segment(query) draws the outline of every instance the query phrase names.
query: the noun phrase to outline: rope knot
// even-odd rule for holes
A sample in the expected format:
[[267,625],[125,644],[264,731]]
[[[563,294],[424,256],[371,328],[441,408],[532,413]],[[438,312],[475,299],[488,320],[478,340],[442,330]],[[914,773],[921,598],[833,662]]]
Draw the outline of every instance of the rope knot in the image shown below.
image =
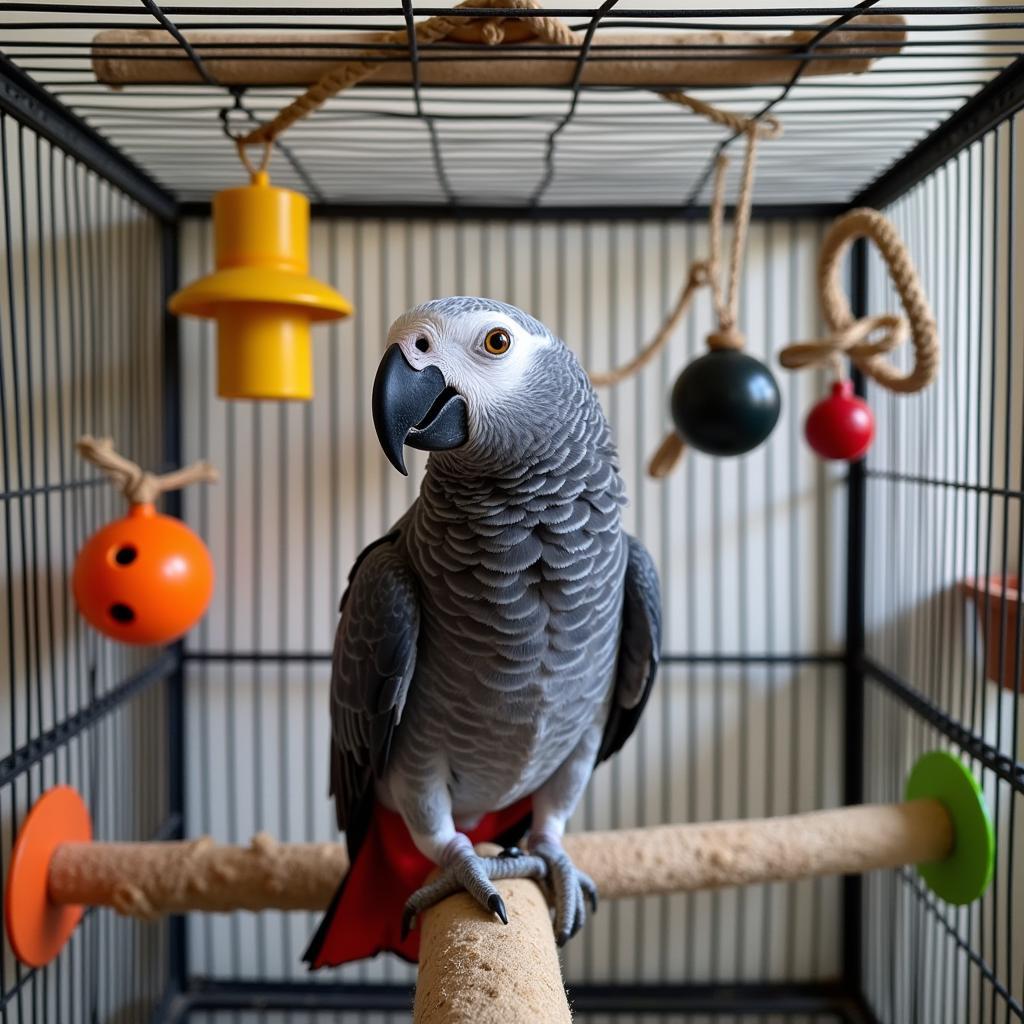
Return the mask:
[[863,317],[842,328],[834,331],[832,336],[837,346],[844,350],[853,361],[858,364],[889,352],[904,343],[910,336],[910,324],[903,316],[896,314],[882,314]]
[[712,269],[708,261],[699,261],[692,264],[689,272],[688,287],[693,288],[705,287],[711,283],[712,277]]
[[157,475],[143,470],[138,464],[121,455],[116,451],[110,438],[95,438],[84,434],[76,443],[76,448],[82,457],[106,473],[119,488],[131,504],[152,504],[166,491],[178,489],[195,482],[215,482],[218,478],[218,473],[212,465],[204,461],[161,475]]
[[[861,371],[891,392],[910,393],[919,391],[930,383],[938,369],[939,351],[937,328],[911,257],[892,223],[881,212],[868,208],[851,210],[835,221],[823,241],[818,274],[824,318],[831,332],[827,338],[790,345],[779,353],[780,364],[789,369],[828,365],[841,372],[840,358],[844,355]],[[870,240],[878,248],[898,293],[905,315],[885,314],[854,318],[842,285],[840,270],[842,259],[855,240],[862,237]],[[905,372],[884,357],[909,339],[914,347],[914,364]]]
[[770,114],[753,122],[755,126],[754,130],[760,138],[769,140],[779,138],[783,133],[783,126],[780,120],[775,116]]
[[909,323],[901,316],[894,313],[862,317],[837,328],[826,338],[794,343],[783,349],[779,354],[780,363],[788,370],[819,366],[838,366],[840,356],[845,355],[862,371],[870,374],[874,361],[903,343],[909,335]]
[[481,26],[481,33],[483,40],[487,45],[494,46],[501,44],[505,38],[505,31],[502,19],[487,19]]
[[706,339],[706,344],[711,351],[726,350],[739,350],[745,347],[745,336],[733,325],[721,325],[718,329],[709,333]]

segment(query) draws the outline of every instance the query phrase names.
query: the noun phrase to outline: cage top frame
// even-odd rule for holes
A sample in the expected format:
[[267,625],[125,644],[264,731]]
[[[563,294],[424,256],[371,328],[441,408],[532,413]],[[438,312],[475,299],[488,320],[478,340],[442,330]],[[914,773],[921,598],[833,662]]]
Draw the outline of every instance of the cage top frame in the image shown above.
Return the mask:
[[[818,25],[797,55],[801,70],[782,84],[702,88],[700,96],[749,116],[773,110],[787,126],[785,137],[762,149],[756,203],[760,212],[826,214],[860,202],[917,146],[947,125],[1009,70],[1024,46],[1024,4],[897,7],[878,3],[766,6],[753,2],[681,12],[663,1],[613,0],[600,5],[574,0],[548,10],[574,28],[586,44],[562,56],[555,47],[515,43],[499,58],[489,46],[400,47],[383,59],[410,69],[410,85],[364,85],[338,96],[282,138],[274,164],[275,183],[305,191],[322,211],[426,213],[633,216],[643,209],[664,217],[700,210],[706,201],[712,160],[733,138],[729,132],[664,103],[649,91],[590,86],[582,76],[588,66],[615,59],[615,46],[601,40],[633,31],[670,42],[648,45],[642,55],[656,62],[674,60],[681,50],[670,41],[681,32],[743,29],[777,35]],[[300,89],[270,85],[239,92],[219,85],[198,45],[187,49],[205,83],[170,85],[129,85],[115,92],[96,81],[91,61],[95,34],[108,29],[150,29],[180,40],[201,31],[264,33],[297,27],[314,35],[342,32],[369,39],[452,8],[383,1],[339,12],[308,0],[297,8],[269,7],[258,15],[217,5],[81,4],[69,18],[65,4],[8,4],[5,50],[9,61],[134,164],[184,211],[198,212],[213,191],[241,180],[234,149],[222,132],[227,117],[236,128],[266,120]],[[539,89],[444,88],[420,84],[422,69],[436,62],[575,60],[576,73],[567,87]],[[806,71],[831,56],[829,36],[864,14],[908,18],[907,37],[897,55],[891,43],[861,53],[878,61],[864,74],[817,78]],[[726,59],[755,67],[765,55],[737,51],[727,40],[697,60]],[[497,8],[487,12],[522,21],[530,11]],[[172,61],[163,42],[157,60]]]

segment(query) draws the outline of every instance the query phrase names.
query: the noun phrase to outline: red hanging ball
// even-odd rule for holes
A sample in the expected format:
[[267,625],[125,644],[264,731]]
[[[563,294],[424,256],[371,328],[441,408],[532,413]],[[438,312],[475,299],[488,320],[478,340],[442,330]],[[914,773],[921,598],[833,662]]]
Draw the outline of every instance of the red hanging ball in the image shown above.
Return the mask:
[[874,436],[874,416],[866,402],[854,394],[852,381],[842,380],[833,384],[831,394],[813,407],[807,417],[805,425],[805,435],[810,447],[825,459],[855,461],[866,455]]

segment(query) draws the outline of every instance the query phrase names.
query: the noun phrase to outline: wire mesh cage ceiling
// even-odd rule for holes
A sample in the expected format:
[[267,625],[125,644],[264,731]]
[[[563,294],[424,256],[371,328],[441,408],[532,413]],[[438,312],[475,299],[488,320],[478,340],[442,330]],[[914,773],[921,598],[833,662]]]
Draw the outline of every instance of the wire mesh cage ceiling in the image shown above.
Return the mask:
[[[714,156],[733,133],[659,97],[658,93],[682,88],[738,115],[776,115],[786,127],[783,136],[762,148],[755,201],[760,205],[848,203],[989,82],[1018,52],[1024,30],[1021,5],[887,5],[866,0],[858,4],[710,6],[689,10],[657,0],[560,3],[543,12],[564,22],[576,36],[573,44],[547,42],[528,27],[536,12],[518,5],[462,8],[467,28],[425,45],[380,40],[452,9],[404,1],[345,6],[313,3],[248,7],[124,1],[120,3],[14,3],[6,5],[3,50],[16,63],[182,201],[202,201],[238,176],[237,156],[223,129],[247,130],[268,120],[324,72],[371,58],[379,67],[356,87],[333,97],[277,140],[273,171],[280,184],[301,189],[319,203],[543,207],[683,206],[707,203]],[[472,30],[485,20],[502,28],[489,35]]]

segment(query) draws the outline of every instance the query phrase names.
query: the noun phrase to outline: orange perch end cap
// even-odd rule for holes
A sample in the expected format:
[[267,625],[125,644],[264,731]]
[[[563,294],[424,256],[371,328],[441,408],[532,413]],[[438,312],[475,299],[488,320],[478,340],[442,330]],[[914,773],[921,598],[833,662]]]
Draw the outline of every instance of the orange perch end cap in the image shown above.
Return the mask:
[[57,786],[45,792],[28,813],[18,833],[12,853],[5,895],[5,921],[8,938],[15,956],[28,967],[42,967],[54,960],[71,936],[84,912],[83,906],[57,905],[50,901],[48,891],[49,866],[56,848],[64,842],[87,842],[92,840],[92,827],[88,811],[80,795],[70,786]]

